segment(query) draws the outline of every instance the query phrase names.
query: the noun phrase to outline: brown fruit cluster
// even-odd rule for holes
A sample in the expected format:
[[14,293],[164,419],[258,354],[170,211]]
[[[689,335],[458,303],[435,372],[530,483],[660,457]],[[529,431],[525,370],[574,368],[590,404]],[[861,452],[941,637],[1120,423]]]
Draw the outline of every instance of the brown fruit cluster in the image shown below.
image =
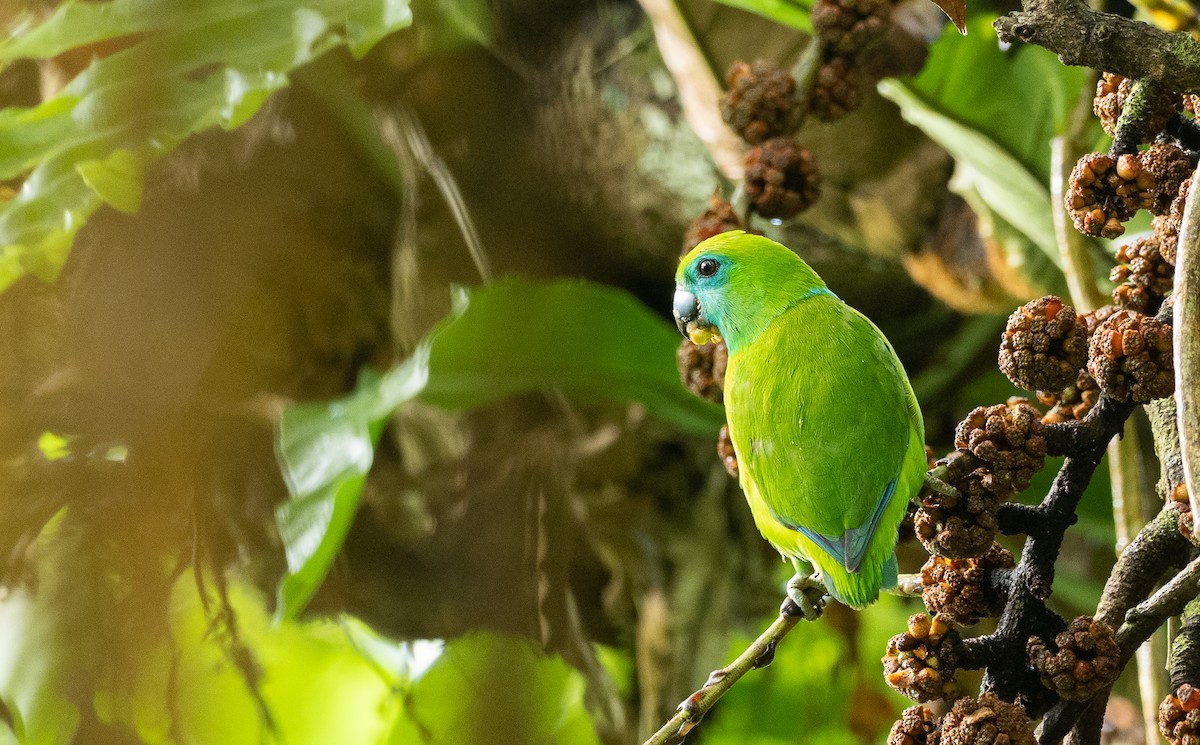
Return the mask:
[[685,338],[677,349],[677,366],[683,386],[699,397],[718,403],[722,403],[724,378],[728,360],[728,352],[724,341],[702,345],[697,345]]
[[[1082,420],[1091,410],[1099,398],[1100,388],[1084,366],[1080,371],[1073,385],[1058,391],[1038,391],[1037,395],[1040,402],[1052,408],[1042,417],[1045,424]],[[1078,314],[1086,330],[1086,337],[1090,337],[1103,320],[1119,309],[1113,305],[1107,305],[1092,311]]]
[[1175,693],[1168,695],[1160,705],[1158,721],[1160,731],[1171,745],[1200,745],[1200,690],[1186,683],[1179,686]]
[[892,8],[891,0],[819,0],[812,6],[811,17],[814,33],[824,43],[827,55],[852,58],[879,40],[886,30]]
[[720,430],[717,445],[717,451],[727,472],[732,477],[736,479],[739,477],[739,466],[737,458],[729,433],[728,424],[723,424]]
[[1093,112],[1100,121],[1106,133],[1111,137],[1115,131],[1120,113],[1132,87],[1132,81],[1123,76],[1110,73],[1103,73],[1097,84],[1097,89],[1093,103]]
[[890,730],[887,745],[937,745],[939,736],[938,725],[931,711],[927,708],[918,704],[904,710],[900,719],[895,722]]
[[[682,249],[681,256],[686,254],[706,239],[731,230],[744,229],[743,225],[730,203],[715,194],[710,197],[708,208],[702,214],[690,223],[685,233]],[[756,233],[760,231],[748,231]]]
[[1157,240],[1150,235],[1120,246],[1116,254],[1117,265],[1111,270],[1110,279],[1117,285],[1112,292],[1113,302],[1121,307],[1145,313],[1155,313],[1172,290],[1174,269],[1161,255]]
[[1120,651],[1112,627],[1089,616],[1079,616],[1072,620],[1067,630],[1060,633],[1054,639],[1054,651],[1038,636],[1029,637],[1027,651],[1030,662],[1037,670],[1043,685],[1069,700],[1085,701],[1114,682],[1120,673]]
[[1090,337],[1102,323],[1119,310],[1117,306],[1111,304],[1103,306],[1094,310],[1079,314],[1086,328],[1088,337]]
[[1046,450],[1041,413],[1024,398],[1012,398],[1005,404],[974,408],[956,429],[956,447],[967,449],[985,464],[981,478],[982,487],[1001,495],[1010,495],[1028,488],[1032,475],[1044,465]]
[[1092,335],[1088,370],[1103,391],[1117,400],[1142,403],[1171,395],[1174,389],[1172,328],[1154,318],[1129,310],[1119,310],[1104,320]]
[[1160,253],[1166,262],[1175,265],[1177,257],[1177,247],[1184,209],[1190,190],[1192,181],[1190,177],[1182,182],[1177,195],[1166,215],[1155,218],[1153,222],[1155,239],[1158,243]]
[[760,59],[750,64],[740,60],[734,63],[726,74],[727,89],[719,104],[723,120],[749,144],[758,144],[768,139],[789,134],[798,124],[796,82],[790,72],[767,60]]
[[762,231],[746,226],[739,217],[731,204],[716,193],[709,197],[709,204],[703,213],[692,221],[685,232],[680,256],[685,255],[705,240],[730,230],[744,230],[750,234],[761,235]]
[[918,703],[957,695],[959,689],[955,681],[958,650],[961,638],[949,617],[915,614],[909,618],[907,631],[891,638],[887,644],[886,653],[882,660],[885,678],[889,686]]
[[981,556],[991,546],[999,528],[997,516],[998,507],[1003,500],[1001,496],[983,486],[982,468],[950,483],[959,493],[957,497],[930,491],[921,492],[921,503],[914,516],[914,531],[926,549],[932,554],[950,558],[967,558]]
[[1081,369],[1074,384],[1056,392],[1038,391],[1037,396],[1040,403],[1050,408],[1042,418],[1043,424],[1050,424],[1081,420],[1087,416],[1099,398],[1100,390],[1095,381],[1085,369]]
[[[1097,84],[1097,89],[1093,104],[1093,111],[1100,120],[1105,131],[1110,137],[1115,134],[1120,114],[1132,89],[1133,81],[1122,76],[1105,72]],[[1163,130],[1167,123],[1175,114],[1181,98],[1175,94],[1167,94],[1157,97],[1151,104],[1151,113],[1147,122],[1145,137],[1150,139]]]
[[1074,381],[1086,362],[1087,348],[1086,328],[1072,307],[1065,304],[1057,296],[1047,296],[1031,301],[1018,309],[1009,317],[1001,343],[998,361],[1000,370],[1017,386],[1029,390],[1060,390]]
[[1190,541],[1195,541],[1194,521],[1189,494],[1185,482],[1180,482],[1171,490],[1169,505],[1178,512],[1178,528],[1181,534]]
[[1124,233],[1123,223],[1129,219],[1140,209],[1146,209],[1153,204],[1155,183],[1153,177],[1142,165],[1137,154],[1125,154],[1115,158],[1103,153],[1092,153],[1081,157],[1070,175],[1065,204],[1077,230],[1086,235],[1114,238]]
[[811,154],[794,139],[789,137],[777,137],[766,141],[751,151],[747,157],[744,184],[745,191],[755,212],[769,219],[785,219],[793,217],[816,201],[820,194],[821,175]]
[[1196,165],[1192,159],[1182,148],[1172,143],[1155,143],[1141,153],[1140,159],[1143,166],[1155,181],[1153,202],[1148,209],[1155,215],[1162,215],[1167,213],[1179,192],[1182,182],[1190,177]]
[[939,745],[1034,745],[1033,726],[1021,706],[1003,701],[991,692],[980,694],[978,699],[965,697],[956,701],[951,711],[942,718]]
[[871,84],[885,74],[896,57],[880,43],[890,27],[894,0],[818,0],[812,8],[811,15],[815,35],[821,46],[820,64],[814,76],[808,99],[808,110],[821,121],[829,122],[841,118],[861,105]]
[[854,62],[844,57],[834,57],[824,63],[816,72],[812,91],[809,100],[809,110],[818,119],[825,122],[835,121],[861,106],[867,84],[867,77]]
[[999,615],[1003,605],[1003,598],[990,603],[984,592],[984,585],[989,571],[999,568],[1012,569],[1015,565],[1013,554],[994,542],[991,549],[979,559],[951,559],[932,555],[920,571],[923,587],[922,598],[929,612],[948,616],[960,625],[972,625],[982,618]]

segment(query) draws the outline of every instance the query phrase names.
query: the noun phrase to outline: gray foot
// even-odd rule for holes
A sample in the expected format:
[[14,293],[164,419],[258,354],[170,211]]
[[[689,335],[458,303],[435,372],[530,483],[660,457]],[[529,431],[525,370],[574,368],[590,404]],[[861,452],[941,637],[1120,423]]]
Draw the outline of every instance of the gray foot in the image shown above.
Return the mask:
[[924,477],[924,487],[929,490],[942,495],[952,497],[960,496],[958,490],[942,479],[935,476],[931,473],[927,472]]
[[799,608],[806,621],[814,621],[822,615],[825,606],[829,599],[829,595],[824,585],[813,576],[810,568],[807,572],[802,571],[793,576],[788,582],[786,588],[787,595]]

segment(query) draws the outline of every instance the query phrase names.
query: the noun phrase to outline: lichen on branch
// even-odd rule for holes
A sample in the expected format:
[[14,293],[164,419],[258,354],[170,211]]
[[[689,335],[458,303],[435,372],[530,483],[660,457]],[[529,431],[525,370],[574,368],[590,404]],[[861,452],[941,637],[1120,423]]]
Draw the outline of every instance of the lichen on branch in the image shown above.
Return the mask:
[[1094,10],[1081,0],[1024,0],[1022,10],[998,18],[993,24],[1001,41],[1033,43],[1054,52],[1064,64],[1088,67],[1125,76],[1136,80],[1151,79],[1182,94],[1200,92],[1200,43],[1184,32],[1167,32],[1145,23]]

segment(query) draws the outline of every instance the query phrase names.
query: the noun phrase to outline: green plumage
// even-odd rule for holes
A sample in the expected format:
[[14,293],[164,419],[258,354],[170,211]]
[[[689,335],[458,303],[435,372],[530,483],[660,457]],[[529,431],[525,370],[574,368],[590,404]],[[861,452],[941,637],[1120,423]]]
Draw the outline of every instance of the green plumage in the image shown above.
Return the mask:
[[695,328],[715,327],[731,352],[725,378],[725,402],[731,438],[739,461],[741,483],[761,533],[785,556],[814,563],[834,597],[858,608],[875,601],[882,586],[895,583],[894,552],[897,530],[909,499],[921,488],[925,467],[923,421],[902,366],[882,333],[866,318],[830,293],[818,276],[790,250],[766,238],[735,231],[708,239],[682,259],[677,277],[678,290],[696,296],[699,314]]

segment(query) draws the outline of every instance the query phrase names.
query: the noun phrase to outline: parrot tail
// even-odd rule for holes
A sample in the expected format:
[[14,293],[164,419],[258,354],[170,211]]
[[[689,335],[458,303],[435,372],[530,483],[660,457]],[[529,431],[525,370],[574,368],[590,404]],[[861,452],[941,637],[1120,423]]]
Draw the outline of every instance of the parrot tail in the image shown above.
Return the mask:
[[864,608],[877,600],[880,590],[885,584],[886,575],[891,573],[891,586],[894,587],[896,582],[896,560],[894,554],[885,562],[872,561],[869,555],[857,572],[850,572],[833,558],[822,552],[814,552],[812,559],[819,571],[826,587],[832,596],[840,602],[855,609]]

